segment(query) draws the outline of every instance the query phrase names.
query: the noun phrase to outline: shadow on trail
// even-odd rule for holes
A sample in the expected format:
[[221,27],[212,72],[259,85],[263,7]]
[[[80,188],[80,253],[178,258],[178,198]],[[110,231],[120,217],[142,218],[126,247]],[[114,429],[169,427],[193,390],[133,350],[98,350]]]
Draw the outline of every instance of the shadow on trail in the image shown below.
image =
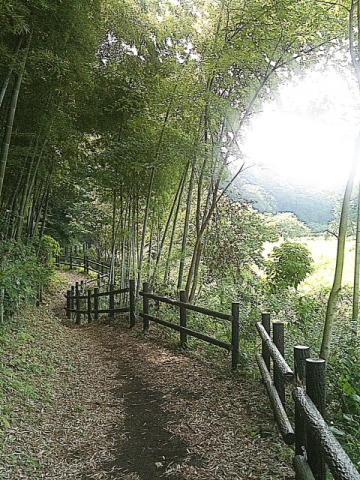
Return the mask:
[[[139,478],[143,480],[163,479],[180,480],[184,478],[179,470],[181,464],[185,463],[189,465],[201,466],[201,459],[190,456],[188,452],[188,446],[184,441],[167,430],[166,425],[171,421],[181,421],[181,419],[172,417],[162,409],[164,402],[163,394],[152,390],[133,374],[131,367],[127,365],[127,382],[125,388],[116,393],[124,397],[124,406],[126,410],[125,430],[126,434],[126,440],[119,443],[119,456],[112,466],[116,472],[124,474],[136,474],[134,478]],[[119,477],[115,475],[110,476],[114,479]]]

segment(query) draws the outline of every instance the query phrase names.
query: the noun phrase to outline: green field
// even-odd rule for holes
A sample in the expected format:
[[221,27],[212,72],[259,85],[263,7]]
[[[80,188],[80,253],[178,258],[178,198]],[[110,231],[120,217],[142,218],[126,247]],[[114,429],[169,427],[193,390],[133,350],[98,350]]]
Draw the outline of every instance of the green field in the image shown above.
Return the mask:
[[[299,241],[307,245],[311,252],[314,260],[314,272],[305,280],[301,286],[305,290],[314,289],[318,289],[322,287],[328,287],[332,285],[334,273],[336,257],[337,242],[337,238],[329,238],[320,237],[316,238],[304,238]],[[349,239],[346,245],[345,262],[343,276],[343,285],[347,284],[351,285],[353,281],[354,269],[354,247],[355,243],[353,239]]]

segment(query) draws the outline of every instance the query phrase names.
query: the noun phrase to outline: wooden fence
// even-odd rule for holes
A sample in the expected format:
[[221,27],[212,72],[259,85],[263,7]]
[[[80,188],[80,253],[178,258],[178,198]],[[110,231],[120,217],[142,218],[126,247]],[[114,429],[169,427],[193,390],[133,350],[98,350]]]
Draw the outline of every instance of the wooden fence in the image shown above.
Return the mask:
[[[227,350],[231,353],[231,363],[233,371],[237,369],[239,358],[239,303],[232,303],[231,313],[228,314],[215,311],[188,303],[186,291],[180,291],[180,296],[179,300],[174,300],[163,296],[152,294],[146,281],[143,285],[143,290],[139,293],[143,298],[143,311],[139,313],[143,320],[143,324],[144,334],[149,331],[150,321],[179,332],[180,334],[180,343],[182,347],[186,347],[187,343],[187,337],[191,336],[211,344]],[[187,323],[188,311],[200,313],[210,317],[226,321],[231,323],[231,343],[225,342],[200,332],[188,328]],[[179,323],[177,324],[161,319],[150,314],[150,300],[174,306],[179,308]]]
[[[257,327],[262,343],[262,353],[257,355],[257,361],[264,383],[266,387],[277,424],[284,441],[289,445],[295,444],[295,454],[293,463],[297,480],[326,480],[326,465],[335,480],[360,480],[360,475],[351,461],[329,428],[323,417],[325,413],[325,360],[310,358],[310,349],[305,346],[294,346],[294,372],[289,366],[284,357],[284,322],[271,322],[269,314],[263,314],[261,322],[257,323]],[[294,415],[294,429],[288,416],[286,406],[286,385],[291,385],[292,392]]]
[[[295,346],[293,350],[294,360],[294,371],[285,360],[284,322],[271,322],[270,314],[263,314],[261,322],[256,325],[262,344],[261,352],[256,357],[263,381],[265,385],[279,430],[286,444],[294,446],[293,464],[297,480],[326,480],[327,466],[335,480],[360,480],[360,475],[342,447],[332,433],[324,418],[325,410],[325,360],[310,358],[310,349],[306,346]],[[187,293],[181,290],[179,300],[172,299],[152,293],[147,282],[141,290],[143,329],[146,334],[152,322],[179,332],[180,343],[183,347],[187,347],[187,337],[191,336],[231,352],[231,367],[236,370],[239,359],[239,303],[232,303],[231,312],[222,313],[188,303]],[[82,268],[87,273],[91,270],[98,273],[98,277],[73,286],[66,294],[67,302],[66,309],[68,318],[74,317],[79,325],[82,315],[90,322],[97,319],[100,314],[108,314],[111,319],[116,313],[129,312],[130,327],[134,326],[136,321],[135,282],[131,279],[127,288],[117,289],[108,283],[110,266],[71,254],[58,257],[55,263],[67,265],[71,268]],[[231,324],[231,342],[225,342],[201,332],[188,328],[188,312],[196,312]],[[150,314],[151,301],[179,308],[178,323],[170,322]],[[128,305],[121,306],[124,296],[128,296]],[[291,397],[286,395],[287,387],[291,388]],[[96,289],[89,288],[92,282],[97,284]],[[291,404],[287,404],[288,398],[292,398]]]
[[[129,287],[120,289],[115,289],[111,283],[106,291],[101,291],[96,286],[93,290],[84,288],[84,283],[78,282],[67,291],[66,298],[66,314],[69,319],[75,317],[77,324],[81,324],[81,317],[86,318],[89,324],[92,320],[98,320],[100,314],[107,314],[110,318],[114,318],[116,314],[129,313],[129,319],[130,327],[135,326],[135,280],[129,280]],[[122,306],[127,295],[128,297],[128,305]],[[105,299],[105,305],[102,304]]]

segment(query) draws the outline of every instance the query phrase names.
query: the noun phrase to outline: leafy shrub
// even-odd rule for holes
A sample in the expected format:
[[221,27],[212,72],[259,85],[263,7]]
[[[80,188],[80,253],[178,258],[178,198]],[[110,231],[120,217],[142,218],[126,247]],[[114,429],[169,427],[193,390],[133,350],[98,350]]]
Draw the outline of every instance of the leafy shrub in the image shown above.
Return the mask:
[[40,263],[36,255],[36,249],[32,246],[8,241],[0,243],[0,256],[1,260],[0,269],[0,288],[3,288],[5,292],[4,301],[4,316],[7,317],[13,314],[25,303],[36,299],[39,286],[47,283],[51,274],[50,268],[46,265]]
[[309,250],[304,244],[293,242],[284,242],[279,246],[274,248],[266,265],[266,271],[269,282],[273,289],[278,289],[292,287],[296,289],[301,282],[312,272],[312,266],[313,260]]
[[61,253],[61,248],[59,243],[52,237],[48,235],[43,235],[38,244],[38,253],[39,259],[42,263],[49,264],[53,262],[55,257]]

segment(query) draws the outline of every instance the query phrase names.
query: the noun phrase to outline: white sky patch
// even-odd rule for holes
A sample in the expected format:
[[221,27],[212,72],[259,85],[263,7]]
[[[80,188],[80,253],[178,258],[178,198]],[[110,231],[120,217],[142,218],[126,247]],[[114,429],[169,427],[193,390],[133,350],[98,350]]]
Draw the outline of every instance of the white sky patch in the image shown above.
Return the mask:
[[346,181],[352,159],[355,139],[360,130],[360,102],[358,89],[350,75],[343,75],[333,69],[329,69],[325,72],[313,71],[280,87],[277,99],[264,104],[262,112],[254,116],[243,138],[244,152],[248,163],[259,165],[272,171],[274,175],[288,183],[316,186],[320,189],[331,189],[341,187]]

